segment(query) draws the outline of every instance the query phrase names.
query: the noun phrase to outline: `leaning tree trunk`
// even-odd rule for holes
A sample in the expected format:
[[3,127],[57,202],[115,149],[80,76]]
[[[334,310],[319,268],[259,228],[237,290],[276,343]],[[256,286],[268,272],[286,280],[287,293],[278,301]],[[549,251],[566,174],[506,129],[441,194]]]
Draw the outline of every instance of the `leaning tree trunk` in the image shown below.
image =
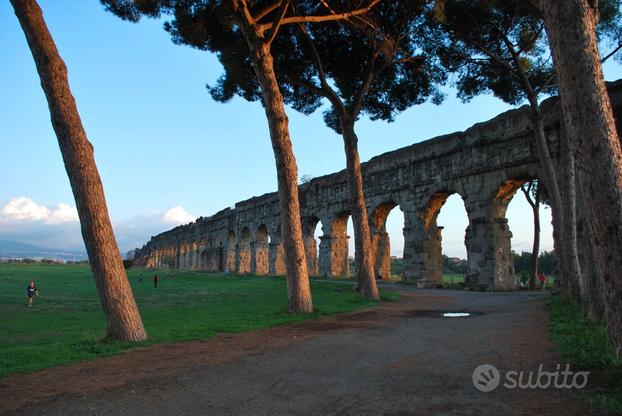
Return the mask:
[[24,32],[33,55],[50,111],[52,124],[56,134],[77,207],[83,237],[102,306],[107,319],[107,336],[112,339],[139,341],[147,338],[125,271],[109,218],[103,188],[94,158],[93,148],[88,140],[80,119],[75,100],[70,91],[66,67],[58,52],[45,23],[41,10],[35,0],[10,0]]
[[346,173],[355,237],[355,249],[359,292],[362,297],[378,300],[379,296],[375,278],[373,254],[371,247],[371,238],[365,199],[363,191],[363,181],[360,161],[357,144],[358,139],[354,129],[354,124],[352,120],[346,120],[342,117],[341,122],[347,165]]
[[563,198],[557,173],[552,159],[547,140],[542,113],[535,94],[531,92],[530,84],[527,89],[536,142],[537,153],[542,166],[542,171],[551,202],[556,239],[556,257],[563,276],[562,280],[565,291],[578,303],[580,296],[580,269],[577,256],[573,256],[572,253],[577,253],[576,244],[576,221],[571,224],[566,224],[566,215],[571,205],[564,204],[567,198]]
[[245,34],[250,49],[256,75],[262,90],[264,107],[268,121],[271,140],[276,162],[281,220],[281,227],[284,246],[287,273],[289,310],[296,313],[303,313],[312,312],[313,308],[303,240],[300,208],[298,195],[297,174],[297,166],[289,134],[288,119],[285,111],[283,98],[279,88],[274,69],[270,46],[259,40],[255,41],[247,28]]
[[564,121],[568,135],[574,140],[576,171],[583,191],[588,197],[588,215],[597,254],[597,260],[602,271],[604,292],[606,300],[606,324],[613,337],[618,354],[622,354],[622,281],[620,274],[622,268],[622,150],[616,129],[610,102],[604,83],[596,35],[597,13],[589,0],[540,0],[558,82]]

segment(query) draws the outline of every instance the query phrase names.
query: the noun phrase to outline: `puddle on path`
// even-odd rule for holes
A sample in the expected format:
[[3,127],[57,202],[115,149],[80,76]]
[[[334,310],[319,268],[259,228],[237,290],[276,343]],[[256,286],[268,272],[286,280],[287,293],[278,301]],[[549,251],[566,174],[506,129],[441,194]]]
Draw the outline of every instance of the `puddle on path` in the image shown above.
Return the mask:
[[462,312],[447,312],[443,314],[444,319],[445,318],[455,318],[470,317],[471,315],[470,313]]
[[412,310],[407,312],[406,311],[406,315],[413,317],[425,317],[446,318],[450,319],[461,318],[466,318],[478,316],[483,314],[482,312],[472,311],[467,311],[463,310],[459,311],[435,310]]

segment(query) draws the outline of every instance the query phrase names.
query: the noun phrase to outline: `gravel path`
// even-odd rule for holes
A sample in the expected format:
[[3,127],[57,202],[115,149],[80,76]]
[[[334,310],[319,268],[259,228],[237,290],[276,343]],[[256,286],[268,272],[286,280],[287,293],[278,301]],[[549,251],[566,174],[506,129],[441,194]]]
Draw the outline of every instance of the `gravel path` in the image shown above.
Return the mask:
[[[536,371],[541,363],[545,370],[554,371],[560,361],[553,345],[548,339],[544,295],[535,293],[488,293],[436,290],[417,290],[395,286],[403,293],[399,301],[386,303],[375,309],[242,334],[218,336],[205,341],[156,346],[132,351],[113,357],[0,379],[0,414],[59,415],[342,415],[586,415],[590,414],[576,389],[509,389],[501,386],[489,393],[478,391],[471,382],[474,369],[482,364],[493,364],[503,375],[509,370]],[[440,318],[441,312],[471,311],[472,316],[464,318]]]

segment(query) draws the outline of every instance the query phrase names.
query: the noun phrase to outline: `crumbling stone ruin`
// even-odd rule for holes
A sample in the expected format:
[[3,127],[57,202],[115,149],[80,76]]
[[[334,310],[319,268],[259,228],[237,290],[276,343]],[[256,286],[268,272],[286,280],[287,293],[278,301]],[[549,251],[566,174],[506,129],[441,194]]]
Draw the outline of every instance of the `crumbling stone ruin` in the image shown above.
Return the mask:
[[[441,228],[437,224],[438,213],[449,196],[456,193],[463,198],[469,221],[464,240],[467,249],[469,282],[493,290],[511,290],[515,288],[514,270],[510,244],[511,235],[505,215],[509,202],[522,184],[539,176],[540,171],[528,108],[524,107],[501,114],[485,123],[478,123],[465,131],[438,137],[377,156],[363,164],[364,183],[377,275],[387,279],[390,275],[390,237],[385,228],[386,218],[393,208],[404,212],[404,254],[405,270],[402,277],[407,280],[427,279],[434,284],[442,283]],[[240,202],[213,215],[155,236],[140,250],[137,257],[144,266],[157,268],[197,269],[255,275],[286,274],[279,224],[278,194],[274,192]],[[313,179],[300,187],[301,214],[309,274],[335,277],[349,275],[347,222],[349,210],[345,171]],[[542,103],[547,133],[554,159],[558,156],[559,110],[556,97]],[[616,115],[622,100],[622,80],[608,86]],[[323,224],[318,257],[314,232],[319,220]]]

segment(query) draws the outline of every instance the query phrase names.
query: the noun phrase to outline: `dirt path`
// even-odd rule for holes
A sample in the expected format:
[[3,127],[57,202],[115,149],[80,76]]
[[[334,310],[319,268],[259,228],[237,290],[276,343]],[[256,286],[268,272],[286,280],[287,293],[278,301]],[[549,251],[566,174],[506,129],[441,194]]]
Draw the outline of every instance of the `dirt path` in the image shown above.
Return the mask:
[[[484,393],[474,388],[472,381],[473,370],[482,363],[493,364],[504,374],[508,370],[536,371],[540,363],[550,372],[560,363],[553,346],[548,340],[542,294],[502,294],[403,289],[400,301],[387,303],[375,309],[241,334],[219,336],[205,341],[153,346],[106,358],[23,375],[13,376],[0,380],[0,410],[3,414],[74,415],[170,415],[179,414],[242,415],[307,414],[330,415],[500,415],[585,415],[589,413],[574,389],[508,389],[501,386],[492,392]],[[462,311],[476,312],[473,317],[449,319],[439,317],[439,311]]]

